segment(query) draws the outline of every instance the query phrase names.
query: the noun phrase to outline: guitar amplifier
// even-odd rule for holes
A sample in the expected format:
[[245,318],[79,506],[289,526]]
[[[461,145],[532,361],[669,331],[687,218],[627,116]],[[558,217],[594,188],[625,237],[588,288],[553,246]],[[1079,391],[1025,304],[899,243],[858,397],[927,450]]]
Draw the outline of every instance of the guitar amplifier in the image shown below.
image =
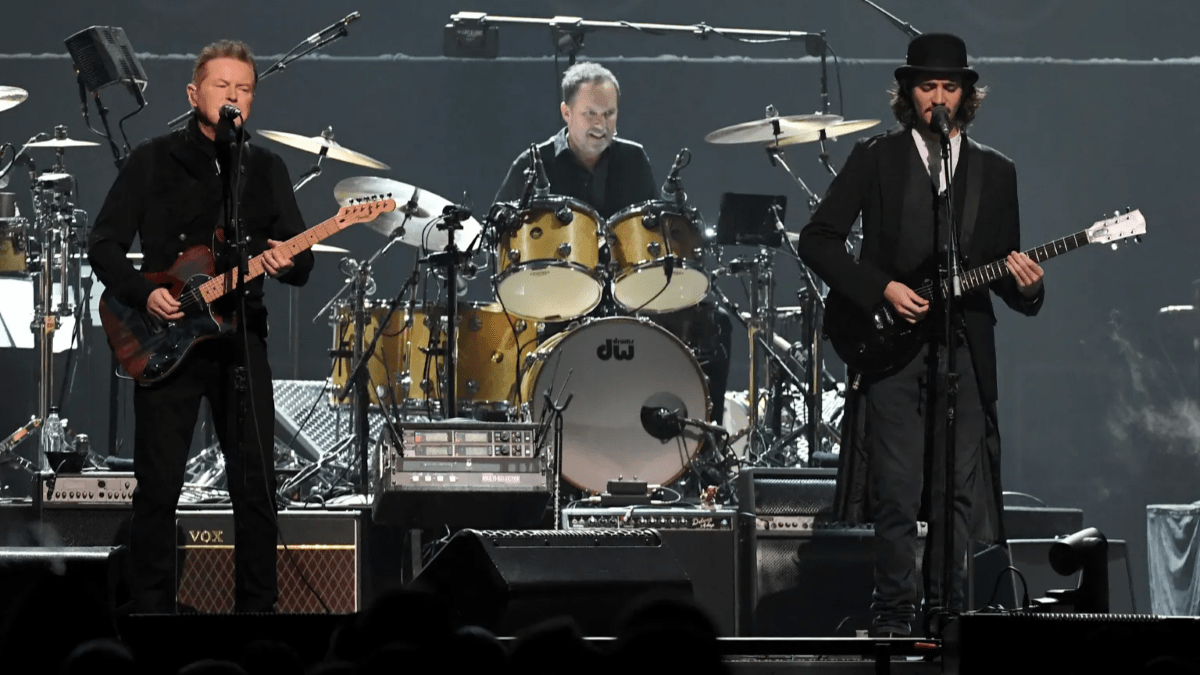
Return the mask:
[[[360,593],[359,575],[360,511],[330,511],[301,510],[279,512],[278,521],[282,542],[277,547],[278,611],[282,613],[352,613],[358,610]],[[228,613],[234,610],[234,538],[233,515],[231,510],[212,511],[178,511],[177,599],[180,606],[199,613]]]
[[414,527],[526,528],[538,525],[549,499],[552,481],[545,459],[536,444],[538,425],[522,423],[488,423],[457,420],[451,422],[405,425],[399,447],[386,437],[378,444],[379,481],[373,508],[373,522]]

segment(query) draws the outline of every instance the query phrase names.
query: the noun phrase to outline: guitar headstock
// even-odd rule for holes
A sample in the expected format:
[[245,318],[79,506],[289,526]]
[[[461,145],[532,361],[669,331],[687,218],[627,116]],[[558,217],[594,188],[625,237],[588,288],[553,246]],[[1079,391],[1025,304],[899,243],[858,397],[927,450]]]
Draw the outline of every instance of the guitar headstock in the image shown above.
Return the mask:
[[1127,210],[1123,213],[1118,212],[1112,217],[1097,221],[1090,227],[1085,230],[1089,243],[1112,243],[1115,249],[1117,242],[1132,238],[1136,241],[1140,241],[1140,236],[1146,233],[1146,220],[1139,210]]
[[395,200],[390,197],[381,196],[377,198],[367,198],[340,208],[335,218],[342,229],[354,224],[371,221],[383,213],[394,211],[397,207]]

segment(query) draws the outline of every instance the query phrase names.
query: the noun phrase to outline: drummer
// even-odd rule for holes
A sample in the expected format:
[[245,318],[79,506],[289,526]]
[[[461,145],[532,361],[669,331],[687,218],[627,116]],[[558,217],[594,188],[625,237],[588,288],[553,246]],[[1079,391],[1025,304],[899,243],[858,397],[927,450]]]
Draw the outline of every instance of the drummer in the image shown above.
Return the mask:
[[[549,181],[551,194],[573,198],[587,204],[605,219],[630,206],[657,199],[658,191],[647,153],[641,144],[617,137],[619,85],[613,73],[595,62],[582,62],[568,68],[562,78],[560,112],[566,126],[537,147]],[[706,302],[699,307],[668,314],[648,315],[687,343],[689,334],[709,335],[709,344],[689,344],[695,349],[708,380],[714,421],[722,419],[725,387],[728,376],[732,329],[730,318],[722,309]],[[521,200],[526,182],[525,172],[532,160],[527,149],[515,159],[494,202],[515,202]],[[618,313],[607,288],[604,299],[592,316]],[[542,339],[565,329],[566,323],[549,326]]]

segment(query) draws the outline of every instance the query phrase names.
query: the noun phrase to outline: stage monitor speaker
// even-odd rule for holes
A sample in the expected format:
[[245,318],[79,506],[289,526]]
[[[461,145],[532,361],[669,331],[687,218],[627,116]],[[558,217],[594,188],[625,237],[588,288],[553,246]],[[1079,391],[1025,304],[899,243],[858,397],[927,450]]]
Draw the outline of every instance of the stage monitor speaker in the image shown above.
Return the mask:
[[[277,515],[282,540],[277,547],[277,564],[279,595],[277,606],[280,613],[353,613],[359,609],[359,511],[283,511]],[[234,532],[232,511],[179,511],[177,515],[179,550],[177,561],[178,603],[183,612],[226,613],[234,610]]]
[[655,530],[575,529],[571,530],[458,531],[409,586],[446,598],[460,621],[485,627],[498,635],[510,635],[546,619],[562,616],[572,617],[587,636],[615,635],[619,617],[637,599],[649,596],[692,600],[692,583],[670,548],[665,546]]
[[[1029,598],[1033,600],[1045,596],[1047,591],[1055,589],[1074,589],[1078,585],[1080,573],[1069,576],[1061,576],[1052,569],[1049,560],[1049,549],[1056,539],[1009,539],[1007,549],[994,545],[974,555],[974,583],[976,608],[985,607],[991,597],[1001,570],[1010,565],[1020,570],[1028,586]],[[1109,539],[1108,544],[1110,614],[1131,614],[1137,611],[1125,541]],[[1017,608],[1023,594],[1021,579],[1010,571],[1005,573],[993,603],[1000,605],[1007,609]]]
[[110,571],[109,557],[113,549],[107,546],[40,546],[36,547],[0,547],[0,597],[5,599],[0,605],[6,608],[39,578],[50,576],[66,577],[99,608],[107,610],[112,606],[111,591],[116,580]]

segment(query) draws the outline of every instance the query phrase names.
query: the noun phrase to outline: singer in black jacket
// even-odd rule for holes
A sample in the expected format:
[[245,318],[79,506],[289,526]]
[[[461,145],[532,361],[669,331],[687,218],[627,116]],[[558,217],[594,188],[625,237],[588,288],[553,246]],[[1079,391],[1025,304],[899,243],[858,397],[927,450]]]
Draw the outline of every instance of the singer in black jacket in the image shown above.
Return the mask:
[[[918,521],[929,521],[922,570],[926,608],[963,609],[963,580],[969,539],[1002,541],[994,323],[996,319],[988,292],[963,295],[951,331],[897,371],[870,381],[851,373],[852,394],[847,403],[838,479],[837,516],[847,522],[873,521],[875,561],[872,628],[877,635],[909,636],[922,596],[917,556]],[[950,234],[939,133],[931,125],[935,106],[944,106],[949,114],[955,221],[964,269],[1004,259],[1013,275],[990,283],[989,289],[1020,314],[1035,315],[1045,298],[1041,268],[1021,252],[1015,166],[1006,156],[966,138],[965,132],[985,93],[967,62],[964,42],[952,35],[927,34],[911,41],[906,65],[897,70],[892,107],[901,127],[858,143],[801,236],[798,248],[803,261],[830,286],[867,313],[880,303],[889,302],[904,321],[927,321],[936,332],[944,318],[927,315],[931,305],[900,280],[934,258],[935,229],[943,246]],[[929,352],[935,351],[941,374],[950,348],[956,350],[959,379],[955,438],[954,575],[949,592],[941,590],[943,514],[945,399],[936,401],[933,443],[926,446],[926,380]],[[845,241],[854,221],[861,215],[864,240],[858,260],[845,251]],[[973,217],[966,211],[972,168],[977,170],[978,205]],[[944,396],[946,385],[939,375],[938,391]]]
[[[563,75],[561,113],[566,126],[551,138],[536,146],[553,195],[572,197],[592,207],[602,219],[608,219],[625,208],[659,198],[660,191],[654,180],[649,159],[642,145],[617,137],[617,111],[619,84],[611,71],[593,62],[583,62],[570,67]],[[648,315],[650,319],[667,329],[693,349],[708,380],[711,407],[710,418],[719,421],[722,417],[733,330],[729,316],[723,309],[705,300],[698,306],[672,313]],[[529,184],[526,171],[532,165],[528,148],[513,161],[494,202],[520,202]],[[606,287],[601,305],[591,314],[596,317],[621,313]],[[541,337],[547,338],[564,329],[568,323],[549,324]],[[607,248],[601,250],[601,265],[607,264]]]
[[[267,321],[261,276],[247,283],[245,352],[234,337],[213,338],[195,345],[172,375],[158,383],[134,388],[135,425],[134,468],[136,479],[130,537],[132,611],[138,613],[171,613],[175,611],[176,509],[185,478],[185,467],[202,399],[207,397],[225,460],[226,478],[234,513],[233,539],[235,543],[235,610],[245,612],[271,612],[277,600],[275,494],[272,379],[266,351]],[[105,199],[89,241],[89,258],[99,279],[124,305],[141,308],[165,321],[181,318],[179,301],[141,276],[125,257],[135,237],[140,238],[144,272],[167,270],[184,250],[200,245],[214,249],[217,273],[231,268],[231,255],[222,241],[235,241],[225,229],[233,127],[249,117],[257,76],[251,51],[241,43],[221,41],[204,48],[196,62],[188,96],[194,112],[186,127],[142,144],[132,152]],[[305,229],[285,166],[276,154],[247,142],[242,153],[243,172],[240,213],[251,256],[262,253],[266,274],[297,287],[305,283],[315,260],[308,250],[290,260],[272,248]],[[233,369],[247,363],[250,409],[239,417]],[[234,105],[242,115],[232,123],[219,117],[223,105]],[[229,315],[228,297],[216,303],[214,310]]]

